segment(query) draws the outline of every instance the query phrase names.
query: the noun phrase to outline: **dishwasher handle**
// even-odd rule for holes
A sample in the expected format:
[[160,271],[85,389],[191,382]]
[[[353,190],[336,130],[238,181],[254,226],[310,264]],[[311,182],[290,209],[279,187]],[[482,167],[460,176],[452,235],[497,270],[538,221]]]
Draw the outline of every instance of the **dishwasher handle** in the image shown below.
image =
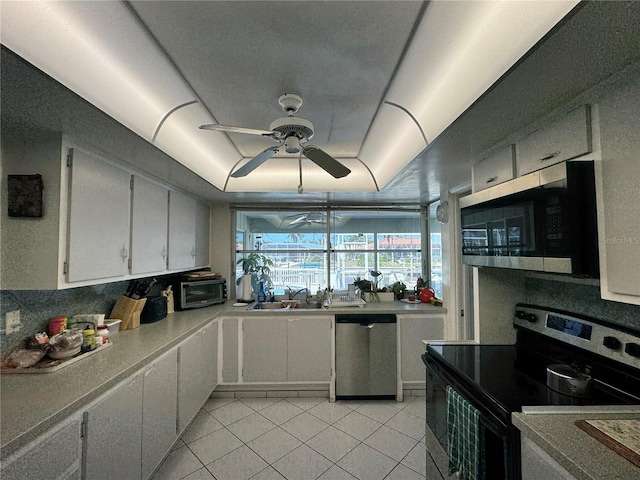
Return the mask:
[[376,323],[370,323],[368,324],[362,323],[361,322],[360,327],[371,329],[374,328],[375,324]]

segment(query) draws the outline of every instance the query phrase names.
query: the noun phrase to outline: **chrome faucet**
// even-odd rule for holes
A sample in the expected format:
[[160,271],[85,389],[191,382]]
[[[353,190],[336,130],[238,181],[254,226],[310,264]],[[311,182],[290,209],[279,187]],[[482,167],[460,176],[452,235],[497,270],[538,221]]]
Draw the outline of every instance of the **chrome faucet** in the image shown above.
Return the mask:
[[304,300],[308,302],[310,297],[310,293],[308,288],[304,287],[298,290],[294,293],[292,293],[292,289],[291,288],[287,286],[288,290],[288,300],[293,300],[300,292],[304,291],[308,292]]

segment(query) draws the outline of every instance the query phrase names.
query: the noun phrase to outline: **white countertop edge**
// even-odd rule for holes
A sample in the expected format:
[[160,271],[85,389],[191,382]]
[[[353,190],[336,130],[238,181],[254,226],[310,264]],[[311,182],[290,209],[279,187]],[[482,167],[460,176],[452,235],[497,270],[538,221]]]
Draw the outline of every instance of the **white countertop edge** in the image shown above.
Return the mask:
[[557,406],[551,405],[546,406],[522,406],[522,413],[527,415],[536,414],[595,414],[608,413],[623,414],[627,413],[634,414],[640,414],[640,405],[594,405],[590,406],[568,405],[561,405]]
[[553,413],[541,414],[530,414],[518,412],[512,414],[512,423],[519,430],[578,480],[600,480],[604,479],[619,480],[625,480],[637,477],[638,468],[630,462],[576,426],[574,422],[578,420],[601,419],[638,419],[640,414],[636,411],[630,412],[612,410],[602,411],[583,411],[578,409],[558,416]]
[[472,340],[421,340],[423,344],[428,345],[479,345],[479,342]]

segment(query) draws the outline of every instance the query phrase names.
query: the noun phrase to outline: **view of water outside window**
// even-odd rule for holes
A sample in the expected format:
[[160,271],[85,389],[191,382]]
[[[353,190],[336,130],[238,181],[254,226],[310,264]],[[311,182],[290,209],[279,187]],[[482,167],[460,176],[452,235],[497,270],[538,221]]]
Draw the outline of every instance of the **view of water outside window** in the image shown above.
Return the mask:
[[242,260],[253,254],[271,260],[269,279],[266,285],[277,295],[308,288],[312,296],[319,289],[345,290],[357,279],[375,280],[370,272],[377,271],[378,289],[401,280],[411,291],[422,273],[420,214],[419,210],[345,210],[323,211],[238,211],[236,216],[237,238],[236,244],[237,278],[242,275]]

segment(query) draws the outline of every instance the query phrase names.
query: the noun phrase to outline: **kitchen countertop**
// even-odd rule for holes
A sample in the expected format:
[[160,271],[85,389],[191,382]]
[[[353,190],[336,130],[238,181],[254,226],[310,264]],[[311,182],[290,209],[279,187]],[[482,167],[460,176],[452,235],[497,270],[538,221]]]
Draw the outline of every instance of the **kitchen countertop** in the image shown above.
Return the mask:
[[[228,300],[225,304],[175,313],[160,321],[149,324],[143,324],[137,329],[119,332],[117,340],[110,348],[51,373],[16,375],[0,375],[0,434],[1,444],[0,457],[4,458],[30,442],[62,420],[79,412],[95,399],[148,364],[170,348],[181,342],[203,326],[226,314],[259,315],[280,314],[278,310],[249,310],[245,307],[233,307],[233,301]],[[365,313],[427,314],[442,315],[446,313],[446,309],[428,304],[407,304],[396,301],[366,304],[363,308],[355,307],[304,310],[294,310],[297,315],[332,315],[338,313]]]
[[[640,477],[640,469],[624,458],[579,428],[574,424],[578,420],[605,419],[640,419],[640,406],[628,406],[630,407],[562,407],[562,413],[512,413],[512,422],[522,433],[529,438],[570,473],[579,480],[626,480]],[[616,413],[622,408],[625,413]]]
[[[444,307],[440,307],[425,303],[415,304],[406,303],[397,301],[391,302],[369,302],[362,306],[335,307],[312,309],[294,309],[286,311],[298,314],[321,314],[352,313],[356,314],[365,313],[385,313],[398,314],[415,313],[444,315],[447,311]],[[252,310],[247,306],[237,307],[233,307],[233,302],[228,301],[226,305],[235,313],[274,314],[283,313],[284,310],[276,309]]]

